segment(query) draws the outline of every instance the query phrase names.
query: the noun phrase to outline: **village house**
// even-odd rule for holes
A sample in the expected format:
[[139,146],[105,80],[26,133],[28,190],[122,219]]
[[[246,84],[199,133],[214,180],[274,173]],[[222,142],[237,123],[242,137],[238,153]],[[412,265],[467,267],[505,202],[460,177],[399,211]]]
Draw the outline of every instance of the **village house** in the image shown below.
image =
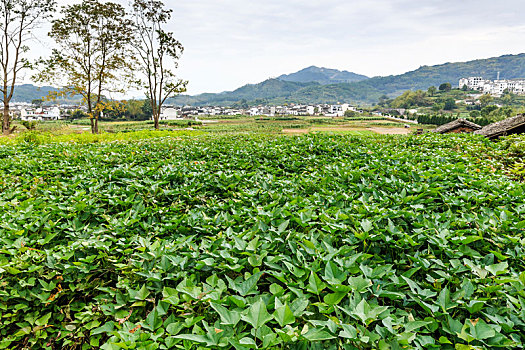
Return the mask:
[[52,107],[50,108],[22,108],[20,111],[20,116],[21,120],[28,121],[43,121],[58,120],[62,119],[61,112],[59,107]]
[[514,117],[509,118],[502,121],[491,124],[484,127],[480,130],[476,131],[475,134],[482,135],[487,137],[491,139],[495,139],[500,137],[505,136],[516,134],[521,134],[525,133],[525,114],[521,114]]
[[171,106],[167,106],[162,108],[161,113],[159,117],[159,120],[180,120],[179,113],[176,107]]
[[442,134],[457,133],[472,133],[478,130],[482,129],[482,127],[474,123],[462,118],[456,120],[449,123],[443,125],[433,130],[433,132]]

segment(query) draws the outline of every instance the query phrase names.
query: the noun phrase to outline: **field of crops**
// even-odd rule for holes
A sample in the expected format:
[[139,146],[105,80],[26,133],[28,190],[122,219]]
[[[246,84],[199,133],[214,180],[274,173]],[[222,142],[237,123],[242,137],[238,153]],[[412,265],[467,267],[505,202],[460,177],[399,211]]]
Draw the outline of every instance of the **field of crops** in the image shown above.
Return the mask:
[[525,340],[525,185],[506,176],[500,164],[501,145],[478,137],[429,135],[404,137],[330,135],[276,136],[181,136],[125,142],[21,144],[0,146],[0,349],[419,349],[477,349],[494,347],[523,348]]

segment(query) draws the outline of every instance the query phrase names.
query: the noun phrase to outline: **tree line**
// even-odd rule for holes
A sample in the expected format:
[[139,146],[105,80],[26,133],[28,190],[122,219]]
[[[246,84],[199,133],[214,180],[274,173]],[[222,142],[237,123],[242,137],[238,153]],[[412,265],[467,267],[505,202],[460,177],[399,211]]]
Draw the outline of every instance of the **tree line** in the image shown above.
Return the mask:
[[[91,133],[99,133],[98,122],[103,113],[118,113],[119,104],[105,98],[105,94],[122,93],[131,88],[138,88],[145,92],[155,128],[159,129],[159,118],[163,104],[169,98],[186,91],[187,81],[178,78],[175,73],[180,57],[184,50],[182,44],[165,28],[172,15],[172,10],[166,8],[161,0],[133,0],[129,8],[110,1],[84,0],[80,3],[63,6],[57,17],[53,18],[58,9],[56,0],[0,0],[0,17],[5,22],[0,25],[0,98],[3,104],[2,119],[2,131],[5,136],[12,133],[10,106],[16,84],[22,71],[32,69],[35,82],[52,84],[60,88],[47,97],[51,99],[61,96],[81,96],[91,123]],[[47,21],[51,23],[51,31],[47,34],[55,41],[55,47],[49,57],[41,58],[35,62],[30,62],[28,58],[29,44],[35,33]]]

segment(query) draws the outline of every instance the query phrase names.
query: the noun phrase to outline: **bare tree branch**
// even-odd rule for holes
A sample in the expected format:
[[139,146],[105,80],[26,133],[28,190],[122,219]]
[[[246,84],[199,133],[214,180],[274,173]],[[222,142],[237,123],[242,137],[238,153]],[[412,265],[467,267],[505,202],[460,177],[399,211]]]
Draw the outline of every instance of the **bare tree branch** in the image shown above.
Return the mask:
[[133,14],[136,39],[133,44],[140,58],[139,63],[144,80],[141,84],[151,104],[155,128],[159,129],[159,119],[163,104],[169,98],[186,90],[187,81],[180,80],[175,75],[174,71],[177,67],[177,62],[183,50],[182,44],[174,38],[173,33],[164,31],[162,27],[171,17],[171,10],[165,8],[163,1],[153,0],[133,0]]

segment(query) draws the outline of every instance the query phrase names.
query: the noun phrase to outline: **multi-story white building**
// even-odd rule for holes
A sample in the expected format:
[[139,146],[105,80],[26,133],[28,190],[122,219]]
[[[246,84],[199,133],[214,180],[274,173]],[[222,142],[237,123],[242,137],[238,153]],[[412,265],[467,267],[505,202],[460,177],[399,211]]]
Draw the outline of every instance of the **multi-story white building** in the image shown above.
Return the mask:
[[460,79],[459,83],[459,87],[467,86],[470,89],[477,90],[482,92],[486,94],[490,94],[496,96],[500,96],[507,90],[515,94],[525,94],[525,79],[507,80],[497,80],[493,81],[484,79],[480,77],[472,77]]
[[481,77],[468,77],[470,78],[466,78],[460,79],[459,86],[459,88],[464,88],[462,87],[466,85],[468,88],[472,89],[477,90],[484,85],[487,80],[486,80]]

